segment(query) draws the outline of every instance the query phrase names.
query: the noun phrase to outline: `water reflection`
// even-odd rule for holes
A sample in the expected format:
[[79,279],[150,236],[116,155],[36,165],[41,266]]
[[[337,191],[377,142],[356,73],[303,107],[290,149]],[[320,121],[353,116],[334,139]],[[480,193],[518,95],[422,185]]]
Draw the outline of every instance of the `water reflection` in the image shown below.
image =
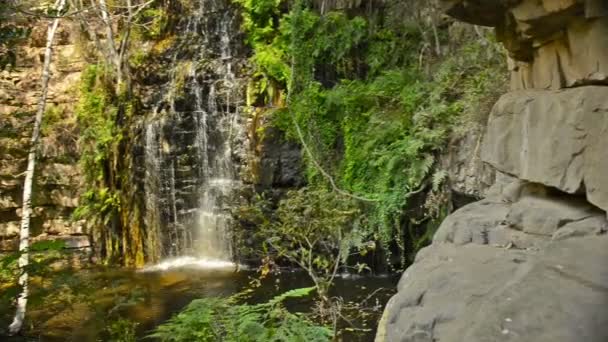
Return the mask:
[[[64,294],[56,292],[45,294],[41,303],[32,306],[29,315],[36,341],[76,341],[81,342],[110,341],[107,330],[108,325],[119,317],[124,318],[137,323],[137,334],[139,339],[147,335],[157,326],[182,309],[194,299],[213,296],[229,296],[249,287],[251,282],[258,275],[250,271],[235,271],[235,265],[216,264],[182,258],[164,265],[142,271],[111,269],[82,271],[77,274],[78,280],[72,280],[70,285],[75,287]],[[337,279],[333,294],[343,296],[346,302],[361,302],[371,293],[379,288],[394,289],[394,278],[384,277],[357,277],[346,275]],[[308,276],[303,272],[286,271],[261,281],[250,299],[252,303],[264,302],[280,293],[292,289],[311,285]],[[289,310],[310,311],[313,304],[312,299],[307,299],[288,304]],[[366,334],[343,340],[354,341],[373,341],[373,329]],[[381,307],[392,293],[388,290],[379,293],[377,304]],[[368,322],[357,322],[362,326],[373,327],[377,318],[371,315]],[[14,338],[9,341],[29,341],[32,339]],[[0,340],[5,341],[9,340],[0,336]],[[231,266],[229,267],[208,267],[210,266]]]

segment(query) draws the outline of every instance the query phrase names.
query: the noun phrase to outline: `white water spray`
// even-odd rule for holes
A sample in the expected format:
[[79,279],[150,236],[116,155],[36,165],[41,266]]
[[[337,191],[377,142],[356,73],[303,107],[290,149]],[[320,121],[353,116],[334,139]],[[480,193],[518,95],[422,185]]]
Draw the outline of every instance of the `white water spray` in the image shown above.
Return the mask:
[[[172,58],[171,80],[159,105],[162,109],[146,124],[145,137],[146,181],[148,220],[150,225],[156,224],[165,246],[162,254],[167,260],[147,269],[160,270],[176,267],[193,266],[199,268],[217,268],[234,267],[233,258],[230,206],[229,200],[239,183],[233,159],[232,145],[238,120],[238,102],[243,101],[236,85],[238,81],[233,70],[232,34],[239,28],[234,22],[235,12],[226,9],[223,1],[213,0],[200,0],[192,16],[186,22],[182,48],[196,46],[197,50],[190,61],[180,61],[178,51]],[[173,88],[185,74],[184,87],[189,96],[191,108],[184,112],[177,103],[181,90]],[[213,61],[213,74],[205,73],[202,63]],[[185,151],[179,149],[187,144]]]

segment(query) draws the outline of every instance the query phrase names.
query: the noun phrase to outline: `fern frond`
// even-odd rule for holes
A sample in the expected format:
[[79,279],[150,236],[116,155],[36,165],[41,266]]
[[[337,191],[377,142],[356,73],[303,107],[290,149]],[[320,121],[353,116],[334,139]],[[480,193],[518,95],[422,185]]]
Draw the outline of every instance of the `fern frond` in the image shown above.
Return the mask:
[[438,191],[440,187],[447,178],[448,174],[448,172],[447,171],[442,169],[435,172],[432,177],[432,190],[434,191]]

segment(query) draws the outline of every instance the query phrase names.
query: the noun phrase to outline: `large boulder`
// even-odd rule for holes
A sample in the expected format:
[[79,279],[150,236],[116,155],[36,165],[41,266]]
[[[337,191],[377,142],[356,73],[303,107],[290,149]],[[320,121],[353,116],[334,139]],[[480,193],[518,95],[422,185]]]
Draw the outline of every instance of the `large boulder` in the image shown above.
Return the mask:
[[[523,44],[516,44],[519,48],[511,47],[516,51],[510,55],[515,59],[510,61],[511,77],[511,89],[515,90],[524,89],[557,89],[582,85],[599,84],[608,84],[608,17],[589,20],[581,18],[573,19],[570,24],[548,38],[542,38],[539,42],[530,41],[529,45]],[[509,41],[508,33],[504,33],[502,39],[504,41]]]
[[470,244],[464,247],[443,243],[433,245],[420,252],[415,263],[404,274],[398,286],[398,293],[389,302],[376,341],[425,342],[439,341],[448,342],[474,341],[479,342],[512,341],[559,342],[603,342],[608,340],[608,269],[602,261],[608,259],[608,236],[590,236],[553,242],[543,251],[497,248],[485,245]]
[[605,152],[608,140],[608,87],[596,86],[586,86],[577,88],[557,91],[532,90],[511,92],[503,96],[494,107],[489,120],[488,129],[482,148],[482,159],[500,171],[516,176],[520,179],[543,184],[571,194],[585,192],[590,203],[608,211],[608,159]]
[[509,212],[509,206],[505,203],[488,200],[483,200],[463,207],[447,217],[442,223],[433,238],[433,242],[449,242],[458,245],[465,245],[470,243],[485,244],[496,244],[500,242],[493,240],[494,235],[493,232],[502,226]]
[[519,230],[529,234],[536,235],[552,236],[561,228],[569,224],[580,222],[596,217],[601,221],[605,218],[605,213],[598,210],[583,200],[573,200],[566,198],[545,198],[538,196],[529,196],[524,198],[512,205],[506,218],[506,222],[511,228]]
[[477,25],[495,27],[504,20],[504,14],[508,8],[506,0],[487,0],[483,1],[475,0],[440,0],[439,2],[443,11],[449,15],[462,21]]
[[432,245],[418,252],[414,263],[403,275],[398,286],[398,292],[388,303],[378,329],[376,342],[467,341],[545,341],[549,342],[608,341],[608,269],[601,260],[608,258],[608,220],[604,212],[591,205],[579,196],[569,195],[535,184],[515,180],[496,195],[468,205],[451,214],[440,226],[434,237]]

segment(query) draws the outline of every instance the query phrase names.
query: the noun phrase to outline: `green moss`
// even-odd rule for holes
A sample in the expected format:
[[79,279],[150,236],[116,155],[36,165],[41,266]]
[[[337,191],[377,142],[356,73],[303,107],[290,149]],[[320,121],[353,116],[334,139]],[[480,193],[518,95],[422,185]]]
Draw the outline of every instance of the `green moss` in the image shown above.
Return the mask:
[[63,117],[63,111],[57,106],[49,104],[46,108],[41,125],[41,134],[44,136],[48,136],[52,132],[56,125],[62,121]]
[[117,124],[120,100],[124,101],[121,96],[117,96],[107,69],[102,65],[90,65],[82,72],[79,90],[79,101],[76,107],[76,112],[80,133],[81,158],[79,162],[84,175],[85,187],[80,206],[75,210],[73,217],[79,219],[87,219],[88,223],[95,231],[104,247],[105,255],[110,258],[117,250],[118,237],[115,232],[108,228],[121,207],[121,192],[114,187],[115,152],[122,140],[121,131]]

